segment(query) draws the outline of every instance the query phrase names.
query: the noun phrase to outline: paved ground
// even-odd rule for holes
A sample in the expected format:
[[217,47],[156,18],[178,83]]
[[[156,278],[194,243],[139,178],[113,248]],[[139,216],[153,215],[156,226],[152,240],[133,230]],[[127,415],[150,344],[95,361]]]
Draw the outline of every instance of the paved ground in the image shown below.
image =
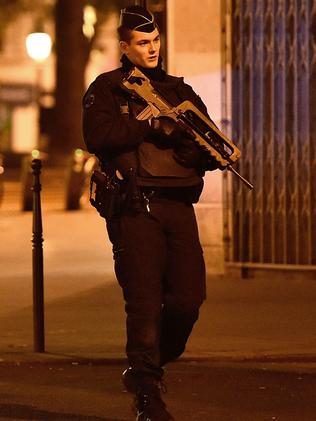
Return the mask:
[[[124,326],[124,312],[120,289],[113,276],[112,267],[111,247],[105,239],[104,221],[91,210],[71,212],[49,210],[43,212],[46,321],[46,332],[47,352],[104,358],[123,355],[125,337]],[[312,356],[316,355],[316,282],[312,280],[299,280],[256,279],[243,280],[212,277],[208,279],[208,298],[201,311],[201,317],[188,346],[187,355],[203,357],[263,357],[267,355]],[[3,333],[0,338],[0,352],[10,352],[23,350],[29,353],[32,349],[32,289],[31,254],[31,213],[2,211],[0,225],[1,232],[0,259],[1,270],[0,279],[2,302],[0,309],[0,326]]]
[[[46,199],[43,208],[45,288],[46,354],[33,354],[32,322],[31,213],[21,213],[13,193],[10,200],[0,208],[0,285],[1,295],[0,318],[0,420],[129,420],[129,400],[119,381],[120,373],[125,365],[124,354],[125,333],[124,328],[124,308],[120,290],[113,276],[110,244],[106,240],[104,223],[93,210],[85,206],[82,211],[63,212],[60,200]],[[279,280],[271,278],[242,280],[211,276],[207,286],[208,298],[201,311],[201,317],[192,335],[182,362],[171,365],[167,374],[168,392],[166,399],[180,421],[210,420],[221,421],[293,420],[304,421],[315,420],[316,316],[316,281],[296,278]]]
[[[188,362],[171,364],[166,374],[167,392],[164,396],[169,409],[178,421],[265,421],[269,420],[288,421],[315,421],[316,405],[316,374],[307,372],[301,367],[263,364],[227,363]],[[22,420],[95,421],[132,421],[134,418],[130,409],[131,399],[122,386],[119,379],[124,364],[108,362],[100,365],[94,364],[63,363],[47,364],[24,364],[17,366],[0,366],[0,421]]]

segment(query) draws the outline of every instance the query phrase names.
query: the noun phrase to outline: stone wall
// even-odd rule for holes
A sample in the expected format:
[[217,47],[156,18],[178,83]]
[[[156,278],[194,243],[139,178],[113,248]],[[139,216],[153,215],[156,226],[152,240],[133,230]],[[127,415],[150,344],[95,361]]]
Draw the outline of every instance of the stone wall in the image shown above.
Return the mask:
[[[200,95],[207,106],[209,114],[216,124],[220,125],[221,115],[221,46],[220,40],[221,30],[220,21],[221,17],[220,8],[220,0],[200,0],[197,7],[197,2],[193,0],[168,0],[167,18],[168,22],[168,73],[178,76],[184,76],[186,82],[193,86],[194,90]],[[205,187],[200,202],[195,207],[198,220],[201,241],[203,246],[208,273],[224,273],[223,228],[223,214],[222,173],[218,170],[205,176]]]

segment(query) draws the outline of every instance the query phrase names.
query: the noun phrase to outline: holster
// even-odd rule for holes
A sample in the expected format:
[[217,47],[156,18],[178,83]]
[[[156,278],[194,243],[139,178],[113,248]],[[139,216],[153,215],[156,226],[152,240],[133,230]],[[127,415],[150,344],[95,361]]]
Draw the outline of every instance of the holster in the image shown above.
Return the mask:
[[96,208],[100,216],[108,220],[119,214],[122,206],[123,199],[120,190],[120,185],[118,181],[115,176],[102,172],[98,170],[94,170],[91,177],[90,184],[90,202],[92,206]]

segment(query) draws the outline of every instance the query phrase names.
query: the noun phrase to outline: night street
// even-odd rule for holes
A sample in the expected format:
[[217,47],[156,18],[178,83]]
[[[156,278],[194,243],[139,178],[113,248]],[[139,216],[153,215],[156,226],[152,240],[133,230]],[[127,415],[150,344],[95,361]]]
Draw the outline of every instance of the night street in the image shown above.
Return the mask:
[[[316,368],[308,369],[302,365],[283,363],[228,363],[182,362],[171,365],[166,376],[167,392],[164,396],[170,410],[178,421],[263,421],[267,420],[290,421],[315,421],[316,405]],[[133,419],[129,407],[130,396],[125,392],[119,380],[120,374],[124,367],[123,363],[107,361],[96,365],[82,364],[78,362],[21,364],[20,366],[8,365],[0,366],[1,381],[0,386],[0,407],[1,421],[23,420],[108,421],[127,421]]]
[[132,0],[0,0],[0,421],[316,421],[316,1]]
[[[5,211],[1,220],[2,232],[1,265],[2,305],[0,313],[0,325],[2,333],[0,340],[0,420],[44,421],[48,420],[133,421],[130,409],[130,396],[124,391],[120,381],[121,373],[125,367],[124,352],[124,309],[120,289],[113,278],[111,248],[104,240],[104,222],[89,210],[74,213],[47,210],[44,215],[45,231],[45,288],[46,354],[32,353],[32,291],[30,267],[31,253],[30,241],[31,215]],[[311,421],[316,419],[316,356],[315,311],[316,286],[314,280],[288,279],[285,287],[283,279],[228,279],[211,276],[208,280],[208,298],[202,307],[200,319],[188,344],[184,362],[172,364],[167,370],[165,400],[177,421],[259,421],[264,420]],[[16,261],[15,252],[17,243],[26,251]]]

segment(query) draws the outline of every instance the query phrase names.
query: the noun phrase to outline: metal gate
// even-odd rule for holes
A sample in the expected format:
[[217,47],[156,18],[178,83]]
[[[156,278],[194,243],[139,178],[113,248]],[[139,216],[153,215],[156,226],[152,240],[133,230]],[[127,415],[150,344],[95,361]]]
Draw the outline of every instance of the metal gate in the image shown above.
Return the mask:
[[233,180],[230,195],[230,207],[226,222],[231,222],[227,232],[231,238],[229,251],[226,255],[228,261],[239,262],[243,265],[282,265],[313,268],[316,263],[316,2],[312,0],[224,0],[223,27],[226,37],[230,34],[231,54],[225,54],[224,71],[231,57],[231,135],[242,151],[242,157],[235,169],[254,183],[254,191],[249,191],[237,180]]

